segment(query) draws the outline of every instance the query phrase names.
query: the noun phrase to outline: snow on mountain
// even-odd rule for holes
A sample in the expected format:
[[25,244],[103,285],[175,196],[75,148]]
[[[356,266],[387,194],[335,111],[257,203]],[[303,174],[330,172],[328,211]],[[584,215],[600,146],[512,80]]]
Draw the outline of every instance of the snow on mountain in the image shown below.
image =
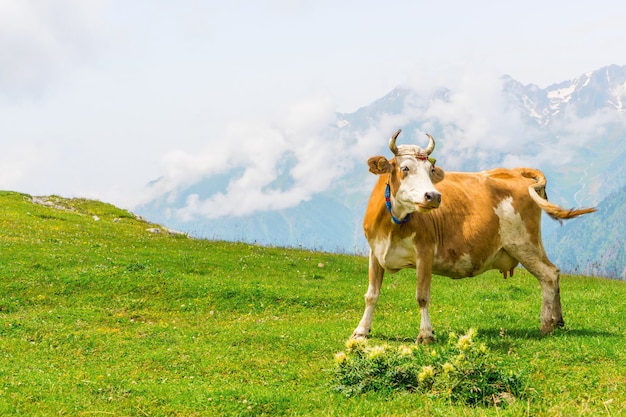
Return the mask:
[[[553,120],[563,116],[572,106],[579,110],[578,116],[582,116],[604,108],[616,110],[620,112],[626,111],[624,104],[626,97],[626,67],[622,66],[612,65],[596,71],[589,72],[573,79],[549,86],[545,89],[541,89],[535,85],[521,86],[516,89],[522,92],[521,100],[527,112],[540,126],[548,126]],[[509,77],[509,82],[516,83]]]

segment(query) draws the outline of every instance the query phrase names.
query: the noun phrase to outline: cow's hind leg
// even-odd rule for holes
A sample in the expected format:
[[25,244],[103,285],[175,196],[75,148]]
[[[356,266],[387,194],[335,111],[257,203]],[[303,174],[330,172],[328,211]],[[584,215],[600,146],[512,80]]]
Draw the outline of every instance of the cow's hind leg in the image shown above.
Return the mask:
[[542,293],[541,322],[541,334],[547,334],[551,332],[556,328],[564,326],[560,296],[560,270],[550,262],[548,261],[538,266],[538,269],[531,269],[527,267],[531,273],[537,277],[540,282]]
[[373,318],[373,314],[379,297],[384,275],[384,270],[379,263],[373,254],[371,253],[369,263],[369,273],[368,271],[369,282],[367,291],[365,295],[365,309],[361,320],[351,336],[353,338],[365,338],[369,334]]
[[535,250],[532,248],[528,251],[523,251],[525,256],[521,257],[520,261],[525,268],[538,279],[541,286],[542,293],[541,322],[541,334],[547,334],[551,332],[556,328],[564,326],[560,296],[560,272],[558,268],[550,262],[543,250]]

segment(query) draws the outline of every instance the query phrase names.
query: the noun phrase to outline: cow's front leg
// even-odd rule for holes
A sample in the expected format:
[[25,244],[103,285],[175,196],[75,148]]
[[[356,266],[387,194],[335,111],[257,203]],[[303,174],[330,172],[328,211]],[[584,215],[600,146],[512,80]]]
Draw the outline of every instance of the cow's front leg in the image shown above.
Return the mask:
[[427,344],[434,342],[434,336],[428,310],[430,299],[430,290],[432,277],[431,266],[432,266],[430,262],[420,261],[416,269],[417,279],[416,300],[419,308],[421,317],[420,330],[417,340],[418,344],[420,342]]
[[383,269],[374,255],[370,253],[368,274],[369,280],[368,289],[365,295],[365,309],[362,318],[357,327],[352,334],[352,338],[365,338],[369,334],[373,318],[373,314],[380,294],[384,273],[384,269]]

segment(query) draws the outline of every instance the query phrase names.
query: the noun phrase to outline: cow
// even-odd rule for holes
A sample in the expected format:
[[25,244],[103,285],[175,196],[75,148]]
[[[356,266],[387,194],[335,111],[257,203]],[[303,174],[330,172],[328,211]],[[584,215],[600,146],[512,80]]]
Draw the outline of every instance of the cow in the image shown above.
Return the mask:
[[390,160],[383,156],[375,156],[368,159],[369,171],[379,176],[371,194],[363,221],[364,232],[370,248],[368,277],[369,283],[365,298],[365,311],[351,338],[365,338],[370,331],[374,312],[385,272],[393,273],[406,268],[415,268],[417,277],[416,299],[421,315],[420,329],[417,342],[430,343],[435,340],[428,311],[432,273],[456,279],[475,276],[492,269],[500,270],[505,278],[520,264],[538,279],[542,290],[541,322],[540,333],[547,334],[564,325],[560,297],[560,270],[547,258],[541,239],[541,210],[556,220],[570,219],[596,210],[592,208],[566,210],[548,201],[545,190],[546,178],[540,170],[529,168],[504,169],[500,168],[474,173],[444,172],[430,156],[435,147],[435,140],[428,133],[429,143],[425,149],[415,145],[395,145],[400,129],[389,139],[389,148],[395,157]]

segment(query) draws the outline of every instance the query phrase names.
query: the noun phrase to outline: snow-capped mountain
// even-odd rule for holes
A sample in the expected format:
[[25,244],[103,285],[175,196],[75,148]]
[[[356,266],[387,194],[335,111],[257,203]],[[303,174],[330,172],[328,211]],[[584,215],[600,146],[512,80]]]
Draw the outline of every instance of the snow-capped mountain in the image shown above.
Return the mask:
[[626,93],[626,67],[612,65],[542,89],[534,85],[523,86],[508,77],[505,86],[506,95],[518,106],[521,113],[536,123],[537,131],[531,123],[527,123],[527,128],[539,140],[547,141],[554,151],[575,149],[575,153],[566,153],[569,167],[564,176],[559,172],[554,173],[559,184],[569,184],[573,179],[569,171],[575,167],[582,168],[582,174],[577,189],[567,190],[575,193],[577,204],[597,204],[609,194],[618,189],[625,183],[626,173],[623,162],[626,155],[626,145],[624,128]]
[[626,111],[626,73],[623,66],[611,65],[596,71],[589,72],[571,80],[552,85],[542,90],[535,85],[522,86],[510,77],[505,77],[511,94],[511,98],[521,104],[529,116],[536,121],[539,126],[549,126],[555,120],[562,119],[573,112],[581,118],[603,109],[621,112]]
[[[566,207],[596,205],[626,185],[626,66],[613,65],[543,88],[532,84],[524,85],[506,75],[496,82],[457,87],[436,86],[428,90],[399,87],[380,99],[350,114],[339,114],[317,133],[324,146],[332,148],[333,153],[323,154],[309,143],[304,157],[297,148],[284,150],[269,173],[276,176],[258,191],[278,198],[307,183],[298,164],[310,155],[324,173],[331,173],[323,188],[301,198],[300,203],[281,208],[270,208],[248,214],[215,217],[180,215],[192,203],[207,202],[216,196],[228,201],[227,190],[241,170],[231,168],[217,174],[207,174],[195,182],[167,190],[159,197],[136,210],[142,216],[199,237],[255,242],[280,246],[301,246],[320,250],[365,253],[367,248],[361,229],[362,216],[375,178],[367,172],[366,158],[376,154],[388,155],[387,136],[400,127],[404,132],[398,141],[422,143],[426,132],[431,133],[437,141],[435,156],[443,170],[473,171],[497,167],[530,166],[544,170],[548,179],[548,194],[551,200]],[[544,238],[550,255],[550,245],[565,241],[558,238],[559,229],[556,223],[544,220]],[[559,265],[563,271],[583,270],[580,265]],[[277,139],[288,144],[290,132]],[[575,229],[577,220],[573,220],[567,230]]]

